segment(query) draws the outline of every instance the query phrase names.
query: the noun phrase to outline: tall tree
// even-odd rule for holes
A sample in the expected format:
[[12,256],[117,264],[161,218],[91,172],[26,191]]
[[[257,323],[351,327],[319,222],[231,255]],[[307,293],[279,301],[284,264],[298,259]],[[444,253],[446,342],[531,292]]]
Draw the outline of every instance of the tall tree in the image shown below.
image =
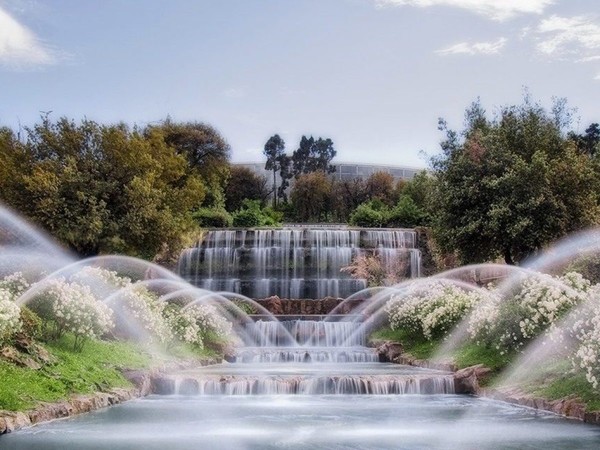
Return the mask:
[[328,138],[324,139],[320,137],[316,140],[312,137],[302,136],[298,149],[293,152],[292,157],[293,175],[297,178],[303,174],[319,171],[326,173],[331,173],[335,172],[335,166],[331,165],[331,161],[336,155],[336,151],[332,140]]
[[285,155],[285,142],[277,133],[276,135],[271,136],[265,144],[263,152],[267,159],[265,166],[265,169],[273,172],[273,207],[277,207],[277,198],[279,194],[277,187],[277,172],[281,170],[281,162]]
[[526,97],[522,105],[502,107],[498,116],[489,120],[478,101],[466,111],[466,129],[460,134],[447,128],[444,122],[439,122],[447,138],[442,144],[442,154],[431,162],[435,173],[434,214],[434,228],[437,239],[443,250],[458,251],[464,263],[492,260],[500,256],[509,264],[516,264],[540,251],[545,245],[566,234],[590,225],[598,220],[598,176],[588,157],[580,153],[566,136],[565,127],[569,120],[563,108],[553,108],[553,115]]

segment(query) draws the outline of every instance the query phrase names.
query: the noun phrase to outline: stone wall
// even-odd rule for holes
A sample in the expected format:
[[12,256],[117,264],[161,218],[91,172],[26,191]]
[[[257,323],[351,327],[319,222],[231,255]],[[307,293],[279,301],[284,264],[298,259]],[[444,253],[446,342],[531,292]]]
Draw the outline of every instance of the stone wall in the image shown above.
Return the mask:
[[[318,300],[304,299],[282,299],[277,296],[273,296],[268,298],[257,300],[258,303],[269,311],[272,315],[294,315],[298,316],[305,315],[325,315],[330,313],[344,301],[340,298],[328,297]],[[363,301],[361,299],[347,302],[336,311],[337,314],[348,314]]]

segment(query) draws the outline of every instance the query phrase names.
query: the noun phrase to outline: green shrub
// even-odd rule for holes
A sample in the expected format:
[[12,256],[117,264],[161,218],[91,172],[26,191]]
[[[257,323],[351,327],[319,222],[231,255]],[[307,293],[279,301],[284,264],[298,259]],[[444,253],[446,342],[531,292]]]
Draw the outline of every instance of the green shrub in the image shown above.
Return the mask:
[[276,211],[269,207],[263,209],[259,201],[248,199],[244,200],[241,208],[233,214],[233,225],[237,227],[245,227],[280,226],[283,218],[283,213]]
[[413,227],[423,225],[426,223],[426,215],[416,204],[410,196],[402,195],[396,205],[391,212],[388,218],[387,226],[412,228]]
[[37,339],[41,338],[42,326],[42,319],[34,312],[26,306],[21,307],[20,315],[22,326],[21,332],[28,338]]
[[388,214],[381,202],[375,201],[371,201],[359,205],[356,209],[350,216],[349,223],[354,226],[378,228],[386,226],[388,218]]
[[233,218],[226,210],[219,208],[201,208],[193,213],[193,218],[197,221],[200,226],[207,228],[224,228],[231,227],[233,223]]

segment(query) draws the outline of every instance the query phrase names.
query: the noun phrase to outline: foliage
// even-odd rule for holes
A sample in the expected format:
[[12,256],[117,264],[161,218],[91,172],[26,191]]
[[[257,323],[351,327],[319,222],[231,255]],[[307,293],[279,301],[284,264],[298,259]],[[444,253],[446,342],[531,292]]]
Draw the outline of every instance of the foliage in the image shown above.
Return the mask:
[[486,346],[496,348],[501,354],[521,349],[527,342],[550,329],[576,305],[583,301],[590,286],[589,282],[576,273],[569,273],[562,277],[556,278],[549,275],[539,274],[530,276],[521,281],[513,294],[506,298],[499,296],[492,296],[476,310],[469,320],[469,325],[468,329],[472,339]]
[[411,228],[424,225],[427,221],[425,212],[420,208],[417,205],[411,197],[407,195],[402,195],[395,206],[390,212],[386,222],[387,226]]
[[248,199],[257,201],[263,206],[271,192],[267,186],[268,183],[265,177],[257,175],[251,170],[245,167],[233,166],[230,169],[230,177],[225,189],[225,209],[230,212],[240,209],[244,200]]
[[225,228],[233,226],[233,218],[226,210],[219,208],[200,208],[193,213],[193,217],[201,227],[210,228]]
[[393,205],[395,201],[394,177],[389,172],[379,171],[370,175],[365,182],[365,191],[366,195],[369,200],[374,200],[376,199],[389,206]]
[[13,295],[7,290],[0,288],[0,345],[8,340],[15,334],[21,330],[22,326],[21,316],[19,307],[13,300]]
[[384,227],[388,221],[388,215],[387,211],[383,209],[383,204],[377,200],[372,200],[364,203],[358,206],[354,212],[350,216],[349,223],[354,226],[374,228]]
[[549,113],[526,97],[523,105],[502,107],[497,118],[489,120],[480,104],[475,102],[466,112],[466,126],[461,135],[449,129],[444,121],[440,120],[440,129],[446,132],[446,139],[442,144],[442,155],[431,160],[436,178],[432,209],[435,213],[433,219],[436,238],[442,249],[449,252],[457,250],[464,263],[492,260],[501,255],[508,264],[518,263],[540,251],[545,245],[568,233],[590,225],[598,219],[598,176],[588,156],[578,151],[573,143],[565,137],[565,129],[569,122],[569,112],[562,101],[555,102],[553,112]]
[[328,138],[325,139],[320,137],[315,140],[312,136],[309,138],[302,136],[298,149],[294,151],[291,158],[292,162],[292,173],[297,180],[301,175],[316,172],[321,172],[329,174],[335,172],[335,166],[331,165],[331,161],[336,155],[336,151],[333,146],[333,141]]
[[450,332],[456,323],[469,311],[483,299],[482,295],[476,291],[467,291],[452,284],[440,281],[436,281],[425,286],[408,286],[407,292],[393,296],[386,304],[385,309],[388,315],[389,322],[392,329],[404,329],[421,335],[429,340],[443,336]]
[[74,345],[76,351],[81,351],[85,342],[89,339],[97,339],[111,330],[114,326],[111,309],[96,299],[89,287],[75,282],[68,282],[61,278],[46,280],[31,303],[32,310],[37,313],[44,322],[49,333],[48,337],[52,339],[59,339],[67,332],[72,333],[75,338]]
[[332,192],[332,196],[335,200],[332,204],[333,213],[336,221],[341,222],[349,222],[350,216],[351,214],[358,206],[366,201],[365,182],[361,179],[357,178],[352,180],[338,180],[333,183]]
[[197,122],[175,123],[168,117],[161,125],[149,127],[148,132],[154,132],[159,131],[164,137],[164,142],[170,147],[175,149],[176,153],[185,157],[190,167],[201,177],[207,189],[206,196],[206,206],[223,208],[225,204],[224,190],[230,175],[228,162],[230,157],[231,150],[229,145],[221,134],[213,127],[207,124]]
[[0,161],[10,169],[0,183],[0,198],[45,228],[59,240],[81,254],[121,253],[150,258],[165,244],[175,250],[182,247],[181,236],[196,228],[190,213],[204,201],[207,186],[211,189],[213,172],[192,166],[184,147],[173,147],[183,142],[173,130],[188,129],[184,126],[170,123],[169,127],[130,128],[123,124],[103,125],[84,119],[79,124],[64,117],[52,122],[46,114],[38,125],[25,129],[26,137],[24,141],[17,140],[12,132],[0,131]]
[[285,153],[285,142],[277,133],[269,138],[264,147],[263,153],[266,158],[265,170],[273,171],[273,183],[272,187],[273,197],[273,207],[277,207],[277,199],[279,195],[277,186],[276,175],[279,170],[282,178],[284,178],[283,174],[287,168],[287,159]]
[[280,226],[283,218],[283,214],[268,207],[262,209],[259,201],[245,200],[243,203],[241,208],[233,214],[233,225],[236,227],[245,227]]
[[326,220],[330,213],[332,184],[331,181],[324,172],[318,171],[299,175],[291,191],[291,201],[297,216],[297,220],[304,222],[318,222]]

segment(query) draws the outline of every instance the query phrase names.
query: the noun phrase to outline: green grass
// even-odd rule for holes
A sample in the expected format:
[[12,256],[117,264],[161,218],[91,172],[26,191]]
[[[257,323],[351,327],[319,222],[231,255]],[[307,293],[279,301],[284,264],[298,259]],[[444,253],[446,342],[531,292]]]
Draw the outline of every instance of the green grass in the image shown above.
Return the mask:
[[383,339],[390,340],[401,343],[405,352],[418,359],[426,359],[432,357],[435,352],[438,348],[441,342],[440,340],[434,340],[430,341],[426,339],[421,335],[410,332],[404,329],[399,329],[393,330],[389,328],[384,328],[374,332],[371,336],[371,339]]
[[600,391],[592,387],[583,373],[574,371],[570,362],[565,359],[548,363],[538,369],[535,374],[531,374],[531,378],[523,387],[528,393],[551,400],[556,400],[568,397],[575,397],[581,400],[586,406],[589,411],[596,411],[600,410]]
[[467,343],[461,347],[454,353],[453,358],[458,367],[461,368],[482,364],[490,369],[495,373],[498,373],[506,367],[507,367],[514,355],[508,354],[500,355],[499,351],[495,349],[492,349],[472,343]]
[[80,353],[72,351],[73,341],[72,336],[65,336],[59,341],[47,343],[45,347],[56,359],[55,363],[47,365],[38,370],[19,367],[0,360],[0,409],[15,411],[33,408],[39,402],[51,402],[63,399],[74,393],[86,394],[115,387],[130,387],[131,385],[120,373],[119,368],[145,368],[150,366],[150,357],[134,345],[124,342],[88,341]]

